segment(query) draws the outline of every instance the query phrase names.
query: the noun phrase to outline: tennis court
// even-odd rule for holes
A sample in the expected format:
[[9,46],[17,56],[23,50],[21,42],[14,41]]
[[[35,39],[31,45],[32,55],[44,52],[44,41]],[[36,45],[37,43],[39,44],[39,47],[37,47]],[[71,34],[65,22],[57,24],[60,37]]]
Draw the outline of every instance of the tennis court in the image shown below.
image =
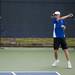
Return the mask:
[[27,72],[3,72],[5,73],[1,72],[0,74],[3,75],[60,75],[60,73],[56,72],[43,71],[33,71],[35,72],[31,71],[32,72],[29,71]]
[[59,51],[59,56],[60,62],[58,66],[56,67],[52,67],[51,65],[54,59],[53,56],[53,49],[51,48],[35,48],[37,47],[31,48],[16,47],[8,47],[10,48],[6,47],[5,48],[1,48],[0,51],[0,71],[55,71],[59,72],[63,75],[72,75],[70,74],[75,75],[75,62],[74,64],[75,58],[75,48],[69,48],[71,56],[71,60],[73,68],[71,69],[67,69],[67,64],[66,60],[64,56],[64,54],[62,50]]
[[[75,75],[75,7],[75,0],[38,0],[0,0],[0,37],[0,75],[37,75],[60,75],[57,73],[60,73],[62,75]],[[54,30],[56,28],[58,28],[58,34],[59,34],[61,29],[64,32],[65,29],[67,27],[66,31],[67,43],[70,48],[69,48],[71,59],[72,64],[73,68],[71,69],[67,69],[67,63],[66,59],[64,55],[64,53],[60,48],[59,52],[59,56],[60,62],[57,67],[53,67],[51,66],[54,60],[53,47],[53,40],[52,36],[53,30],[53,26],[52,19],[56,17],[52,14],[56,11],[60,11],[61,12],[60,17],[59,19],[56,19],[56,23],[53,23],[56,25],[57,24],[58,26],[56,27],[55,25]],[[65,20],[67,21],[63,24],[61,24],[61,16],[68,16],[66,17],[70,19]],[[45,73],[30,73],[26,74],[25,71],[42,71]],[[63,30],[63,26],[64,24],[67,26],[65,27],[65,25]],[[70,16],[67,14],[69,14],[72,13]],[[62,26],[59,27],[59,26],[60,25]],[[59,37],[61,35],[60,33]],[[13,74],[14,72],[16,74]],[[64,19],[66,19],[65,17]],[[57,23],[59,23],[59,25],[58,24]],[[11,73],[12,71],[13,73]],[[55,30],[56,31],[57,29]],[[49,72],[46,72],[47,71]]]

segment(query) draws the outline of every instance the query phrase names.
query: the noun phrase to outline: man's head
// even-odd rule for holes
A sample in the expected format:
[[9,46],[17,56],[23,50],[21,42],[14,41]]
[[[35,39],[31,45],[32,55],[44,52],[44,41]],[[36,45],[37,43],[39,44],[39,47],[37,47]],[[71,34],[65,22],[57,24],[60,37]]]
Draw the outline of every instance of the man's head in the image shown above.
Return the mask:
[[54,17],[56,18],[60,18],[61,13],[59,12],[61,11],[55,11],[53,14]]

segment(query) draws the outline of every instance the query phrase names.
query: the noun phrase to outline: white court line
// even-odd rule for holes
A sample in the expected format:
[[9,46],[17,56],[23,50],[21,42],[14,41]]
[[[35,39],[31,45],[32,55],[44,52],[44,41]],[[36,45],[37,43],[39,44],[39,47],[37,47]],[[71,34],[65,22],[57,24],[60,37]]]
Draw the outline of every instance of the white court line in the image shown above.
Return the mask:
[[12,75],[16,75],[16,73],[15,72],[11,72]]
[[56,74],[61,75],[60,73],[56,72]]

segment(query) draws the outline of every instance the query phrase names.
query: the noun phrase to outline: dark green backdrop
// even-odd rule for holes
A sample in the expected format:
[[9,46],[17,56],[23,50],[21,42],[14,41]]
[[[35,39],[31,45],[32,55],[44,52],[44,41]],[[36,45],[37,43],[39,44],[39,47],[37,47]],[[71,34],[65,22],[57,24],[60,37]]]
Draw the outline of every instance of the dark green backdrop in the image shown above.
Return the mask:
[[[60,10],[63,16],[64,15],[72,12],[73,13],[75,14],[75,1],[73,0],[68,0],[70,1],[66,0],[67,1],[63,0],[64,1],[57,0],[59,1],[53,0],[48,1],[50,0],[1,0],[1,11],[0,11],[2,18],[0,21],[1,21],[0,28],[1,36],[10,37],[52,37],[52,30],[53,26],[51,22],[51,18],[50,17],[53,12],[57,10]],[[67,27],[66,32],[67,37],[75,37],[75,19],[73,18],[69,19],[67,19],[66,22]]]

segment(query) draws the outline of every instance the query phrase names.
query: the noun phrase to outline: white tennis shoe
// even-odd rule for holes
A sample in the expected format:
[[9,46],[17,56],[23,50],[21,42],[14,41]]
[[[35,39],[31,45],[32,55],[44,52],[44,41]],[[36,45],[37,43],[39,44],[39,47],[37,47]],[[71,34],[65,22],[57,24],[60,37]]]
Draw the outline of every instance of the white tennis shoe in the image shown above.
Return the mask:
[[72,67],[71,63],[72,62],[68,61],[67,66],[68,69],[71,69]]
[[53,64],[51,65],[54,67],[58,65],[59,61],[60,60],[55,60]]

